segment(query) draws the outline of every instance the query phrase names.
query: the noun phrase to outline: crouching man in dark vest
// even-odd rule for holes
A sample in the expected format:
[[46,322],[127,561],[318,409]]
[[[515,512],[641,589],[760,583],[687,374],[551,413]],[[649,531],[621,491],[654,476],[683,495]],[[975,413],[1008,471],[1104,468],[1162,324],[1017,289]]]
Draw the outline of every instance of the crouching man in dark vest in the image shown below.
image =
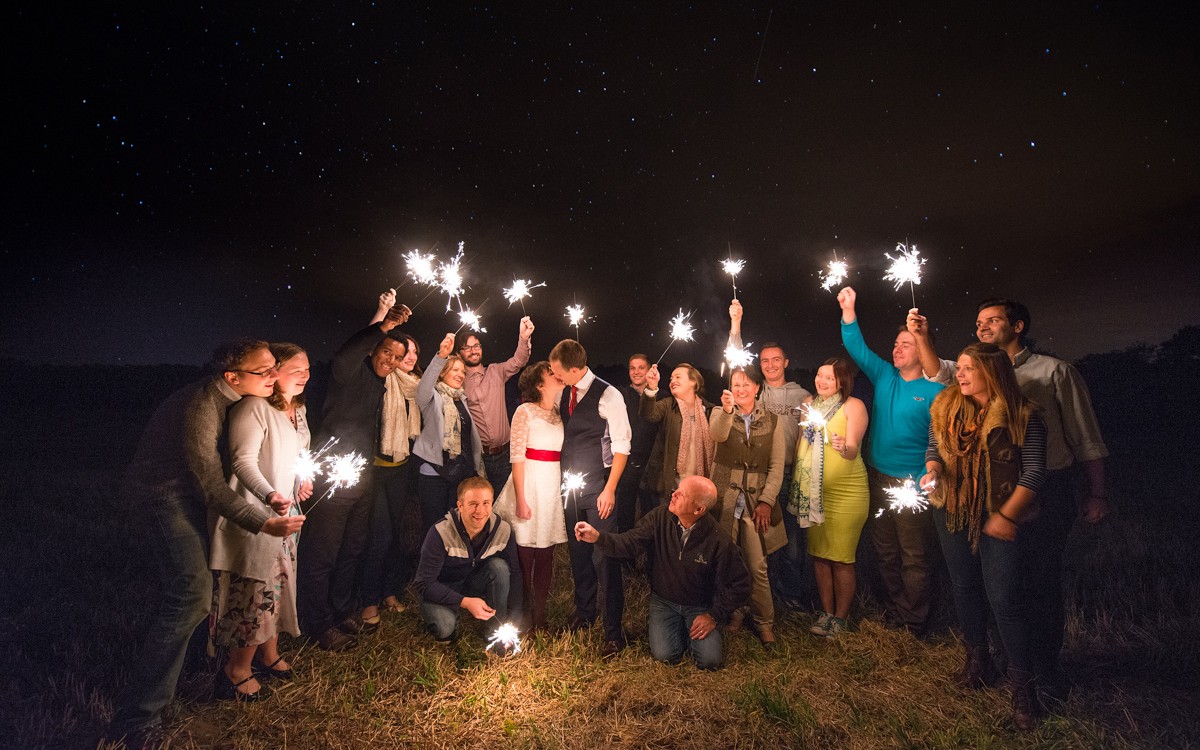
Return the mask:
[[492,511],[493,489],[486,479],[474,475],[458,484],[456,507],[430,529],[423,544],[414,585],[421,599],[421,611],[428,631],[440,643],[449,644],[456,636],[458,609],[464,609],[481,622],[492,620],[497,627],[511,620],[519,620],[522,597],[521,571],[511,526]]

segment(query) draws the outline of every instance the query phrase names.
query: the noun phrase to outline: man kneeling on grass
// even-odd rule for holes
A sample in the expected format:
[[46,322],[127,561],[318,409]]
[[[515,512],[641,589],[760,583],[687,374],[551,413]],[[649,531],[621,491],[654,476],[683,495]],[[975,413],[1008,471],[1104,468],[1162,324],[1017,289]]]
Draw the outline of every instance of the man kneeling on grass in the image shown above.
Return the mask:
[[457,506],[430,529],[423,544],[414,585],[421,599],[421,611],[428,630],[439,643],[449,644],[456,635],[458,609],[465,609],[478,620],[492,620],[497,627],[508,621],[510,611],[517,620],[523,593],[516,545],[511,526],[492,511],[494,489],[486,479],[472,475],[457,486]]
[[717,490],[712,481],[702,476],[688,476],[672,494],[668,506],[657,506],[644,516],[632,530],[622,533],[601,533],[586,522],[576,523],[575,532],[578,541],[596,544],[604,554],[616,559],[633,559],[640,548],[646,550],[651,592],[649,604],[649,643],[652,655],[659,660],[675,664],[688,649],[698,668],[712,670],[723,666],[723,645],[720,625],[727,623],[732,613],[746,602],[751,588],[750,578],[738,549],[722,532],[718,524],[707,512],[717,500]]

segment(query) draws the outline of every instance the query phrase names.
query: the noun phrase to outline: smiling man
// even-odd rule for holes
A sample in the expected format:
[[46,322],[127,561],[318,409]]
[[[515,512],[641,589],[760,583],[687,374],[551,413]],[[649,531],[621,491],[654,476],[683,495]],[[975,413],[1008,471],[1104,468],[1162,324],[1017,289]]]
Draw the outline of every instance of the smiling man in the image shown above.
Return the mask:
[[218,346],[211,363],[214,375],[177,391],[159,406],[148,423],[127,474],[125,491],[135,512],[146,516],[145,541],[155,554],[162,586],[158,593],[158,605],[141,650],[130,668],[129,683],[118,703],[109,734],[112,740],[125,737],[130,748],[151,743],[161,724],[161,711],[172,698],[192,633],[208,615],[212,594],[212,575],[209,569],[207,511],[217,512],[249,533],[265,533],[281,537],[299,530],[304,516],[279,516],[266,504],[249,504],[228,486],[220,450],[228,408],[245,396],[270,396],[278,375],[275,359],[264,340],[243,339]]
[[[358,564],[367,540],[372,490],[370,472],[364,472],[360,481],[325,498],[301,538],[298,553],[298,607],[302,630],[324,650],[339,651],[355,646],[354,635],[372,633],[377,624],[366,623],[358,616],[354,592]],[[385,381],[407,354],[403,336],[388,334],[408,318],[407,308],[399,305],[399,313],[372,324],[352,335],[336,352],[331,362],[331,380],[324,405],[320,431],[312,445],[323,446],[329,438],[338,438],[336,453],[356,453],[367,458],[377,454],[379,413],[386,388]],[[313,497],[320,498],[324,491],[318,486]]]
[[458,484],[456,507],[429,530],[424,541],[414,585],[421,600],[421,611],[427,630],[439,643],[449,644],[456,635],[459,609],[465,610],[474,618],[481,621],[494,620],[496,626],[519,620],[522,585],[516,545],[511,526],[493,511],[493,489],[486,479],[474,475]]

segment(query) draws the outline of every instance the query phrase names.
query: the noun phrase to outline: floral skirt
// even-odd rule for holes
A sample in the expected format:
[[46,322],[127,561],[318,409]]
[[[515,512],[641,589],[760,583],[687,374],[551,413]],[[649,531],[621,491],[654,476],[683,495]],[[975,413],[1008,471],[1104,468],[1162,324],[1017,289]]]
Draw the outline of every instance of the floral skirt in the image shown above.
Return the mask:
[[298,636],[300,632],[297,613],[295,581],[296,544],[295,535],[289,535],[281,541],[279,554],[274,562],[270,580],[264,581],[246,577],[227,571],[214,571],[213,603],[209,619],[209,653],[215,656],[217,649],[255,646],[266,642],[282,633]]

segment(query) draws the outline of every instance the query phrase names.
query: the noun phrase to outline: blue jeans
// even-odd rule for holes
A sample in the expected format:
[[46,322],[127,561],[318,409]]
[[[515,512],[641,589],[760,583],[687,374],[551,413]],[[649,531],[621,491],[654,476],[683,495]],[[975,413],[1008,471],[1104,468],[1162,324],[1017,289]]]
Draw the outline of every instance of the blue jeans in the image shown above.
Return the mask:
[[484,453],[482,458],[487,479],[492,484],[494,496],[498,497],[509,478],[511,474],[510,454],[508,450],[504,450],[499,453],[493,454]]
[[213,579],[208,564],[208,533],[203,500],[196,497],[172,494],[144,498],[142,506],[149,516],[143,542],[152,548],[157,564],[161,585],[157,609],[152,619],[140,652],[133,664],[128,683],[119,700],[110,733],[131,732],[160,723],[162,709],[172,700],[191,636],[208,615],[212,602]]
[[1028,623],[1022,573],[1023,556],[1020,532],[1016,542],[1000,540],[981,533],[977,554],[972,552],[967,529],[951,532],[946,528],[946,510],[935,508],[931,510],[948,569],[956,611],[966,645],[974,647],[987,646],[988,608],[993,612],[1010,667],[1026,671],[1030,670]]
[[[460,593],[465,597],[481,597],[496,613],[492,620],[495,625],[504,624],[508,618],[508,603],[511,571],[507,562],[501,557],[494,556],[489,558],[476,568],[466,579]],[[436,640],[443,641],[450,639],[456,631],[459,608],[423,600],[421,604],[421,611],[427,630]]]
[[781,505],[784,525],[788,543],[768,557],[769,573],[774,595],[786,604],[792,605],[805,602],[806,597],[810,598],[813,585],[806,586],[805,574],[807,557],[805,531],[799,526],[796,517],[787,509],[792,483],[790,466],[786,471],[777,500]]
[[715,670],[723,667],[723,644],[720,626],[703,639],[696,640],[690,638],[690,629],[695,618],[707,612],[707,608],[678,605],[652,594],[649,601],[648,616],[649,646],[655,659],[669,663],[678,663],[686,648],[690,652],[698,669]]

